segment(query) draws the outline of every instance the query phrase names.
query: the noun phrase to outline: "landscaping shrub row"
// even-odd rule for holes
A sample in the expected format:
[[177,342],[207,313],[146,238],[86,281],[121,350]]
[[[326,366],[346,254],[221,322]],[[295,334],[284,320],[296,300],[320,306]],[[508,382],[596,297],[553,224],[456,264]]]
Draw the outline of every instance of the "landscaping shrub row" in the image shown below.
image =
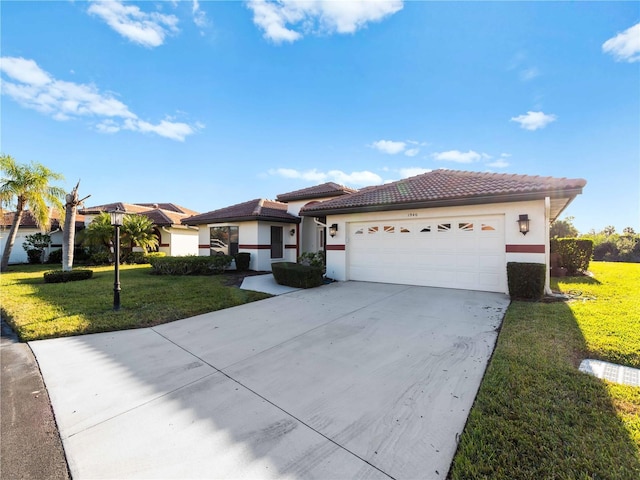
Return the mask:
[[79,281],[88,279],[92,278],[93,274],[93,270],[83,269],[79,269],[77,270],[67,271],[57,270],[46,272],[44,274],[44,279],[45,283],[61,283],[73,281]]
[[557,253],[560,257],[561,266],[566,268],[569,275],[574,275],[580,271],[585,272],[589,269],[589,263],[593,253],[593,241],[589,239],[566,238],[550,239],[550,254]]
[[308,266],[291,262],[278,262],[271,265],[274,278],[278,284],[298,288],[310,288],[320,286],[323,281],[323,272],[321,268],[312,266]]
[[225,255],[217,255],[215,256],[183,256],[179,257],[171,256],[159,257],[157,256],[149,258],[152,269],[150,273],[160,275],[205,275],[222,274],[232,261],[232,257]]

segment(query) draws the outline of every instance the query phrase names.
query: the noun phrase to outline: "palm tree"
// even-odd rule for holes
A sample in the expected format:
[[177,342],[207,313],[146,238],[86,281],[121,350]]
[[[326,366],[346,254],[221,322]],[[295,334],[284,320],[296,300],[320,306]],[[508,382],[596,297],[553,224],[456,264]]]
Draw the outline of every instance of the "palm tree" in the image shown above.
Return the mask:
[[114,235],[114,228],[111,224],[110,214],[106,212],[102,212],[97,216],[96,216],[88,226],[81,232],[82,236],[82,242],[88,245],[105,247],[107,251],[111,248]]
[[8,265],[10,256],[25,209],[29,209],[38,226],[43,227],[48,224],[50,217],[49,204],[63,211],[61,199],[64,195],[64,189],[50,185],[50,181],[63,179],[62,175],[54,172],[37,162],[33,162],[29,165],[18,164],[10,155],[0,155],[0,168],[2,172],[2,182],[0,186],[0,201],[2,205],[12,205],[15,200],[16,210],[0,263],[0,269],[5,270]]
[[73,265],[75,242],[75,228],[77,208],[86,199],[91,196],[89,195],[79,200],[78,190],[80,182],[79,180],[77,184],[72,191],[65,196],[65,218],[63,230],[62,261],[62,271],[71,271]]
[[[128,214],[124,216],[122,228],[121,229],[121,245],[123,254],[120,258],[125,258],[133,245],[142,248],[145,252],[158,246],[158,238],[153,232],[154,224],[147,216],[132,214]],[[111,224],[110,215],[106,212],[102,212],[95,218],[83,232],[83,243],[90,245],[103,246],[109,251],[112,245],[114,234],[114,228]]]
[[147,217],[143,215],[125,215],[122,228],[123,241],[141,248],[146,252],[158,246],[158,239],[153,230],[154,226],[152,221]]

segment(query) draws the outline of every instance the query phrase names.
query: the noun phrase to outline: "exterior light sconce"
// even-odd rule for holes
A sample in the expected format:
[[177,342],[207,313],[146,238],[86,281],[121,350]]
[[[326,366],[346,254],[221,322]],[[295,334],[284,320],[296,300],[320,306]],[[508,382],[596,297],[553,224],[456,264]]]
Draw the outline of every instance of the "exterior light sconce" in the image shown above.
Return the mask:
[[292,228],[289,233],[291,234],[289,235],[293,237],[295,234],[296,230],[293,228]]
[[520,233],[524,235],[526,235],[529,231],[530,220],[529,219],[528,214],[523,214],[519,215],[519,220],[517,221],[519,228]]
[[329,233],[331,237],[335,237],[336,233],[337,235],[338,228],[338,224],[332,224],[329,229]]
[[123,220],[125,212],[117,208],[116,210],[109,212],[111,221],[111,225],[115,227],[114,252],[114,266],[115,270],[113,310],[116,311],[120,310],[120,290],[121,292],[119,273],[120,228],[123,224]]

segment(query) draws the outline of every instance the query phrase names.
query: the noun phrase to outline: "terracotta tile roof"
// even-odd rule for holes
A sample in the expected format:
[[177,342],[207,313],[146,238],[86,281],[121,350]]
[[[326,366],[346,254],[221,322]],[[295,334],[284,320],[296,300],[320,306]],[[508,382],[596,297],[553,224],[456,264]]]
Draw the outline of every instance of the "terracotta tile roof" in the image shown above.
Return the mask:
[[167,211],[181,214],[185,214],[189,216],[197,215],[199,212],[177,205],[173,203],[134,203],[137,205],[155,209],[159,209]]
[[183,224],[190,225],[198,225],[210,223],[221,223],[239,221],[250,221],[257,220],[288,223],[300,223],[300,218],[287,213],[287,204],[275,201],[260,199],[252,200],[217,210],[190,217],[182,221]]
[[156,225],[161,226],[180,225],[183,219],[198,214],[198,212],[180,206],[172,203],[140,203],[132,204],[120,202],[105,204],[82,209],[82,212],[89,214],[94,214],[111,211],[119,209],[132,214],[140,214],[146,216]]
[[586,183],[584,179],[575,179],[475,172],[440,169],[376,187],[369,187],[353,194],[343,196],[323,202],[303,207],[300,215],[311,215],[333,213],[352,213],[366,211],[376,211],[409,208],[422,208],[440,206],[491,203],[527,200],[546,197],[572,199],[581,192]]
[[351,194],[359,191],[333,182],[328,182],[322,184],[294,191],[277,195],[276,200],[283,202],[316,198],[321,198],[339,196],[347,194]]
[[[51,222],[48,230],[53,231],[60,227],[64,222],[64,212],[60,212],[56,209],[53,209],[51,215]],[[23,228],[38,228],[35,219],[29,210],[25,210],[23,214],[20,225]],[[15,212],[3,212],[2,217],[2,221],[1,228],[10,228],[13,222]],[[81,228],[84,224],[84,215],[78,213],[76,216],[76,229]]]

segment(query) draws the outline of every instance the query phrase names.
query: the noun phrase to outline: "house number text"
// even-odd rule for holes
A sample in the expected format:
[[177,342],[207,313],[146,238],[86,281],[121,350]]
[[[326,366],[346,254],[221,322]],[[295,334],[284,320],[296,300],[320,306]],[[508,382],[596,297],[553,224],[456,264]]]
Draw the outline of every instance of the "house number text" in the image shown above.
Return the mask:
[[408,213],[408,217],[418,217],[418,214],[416,213]]

